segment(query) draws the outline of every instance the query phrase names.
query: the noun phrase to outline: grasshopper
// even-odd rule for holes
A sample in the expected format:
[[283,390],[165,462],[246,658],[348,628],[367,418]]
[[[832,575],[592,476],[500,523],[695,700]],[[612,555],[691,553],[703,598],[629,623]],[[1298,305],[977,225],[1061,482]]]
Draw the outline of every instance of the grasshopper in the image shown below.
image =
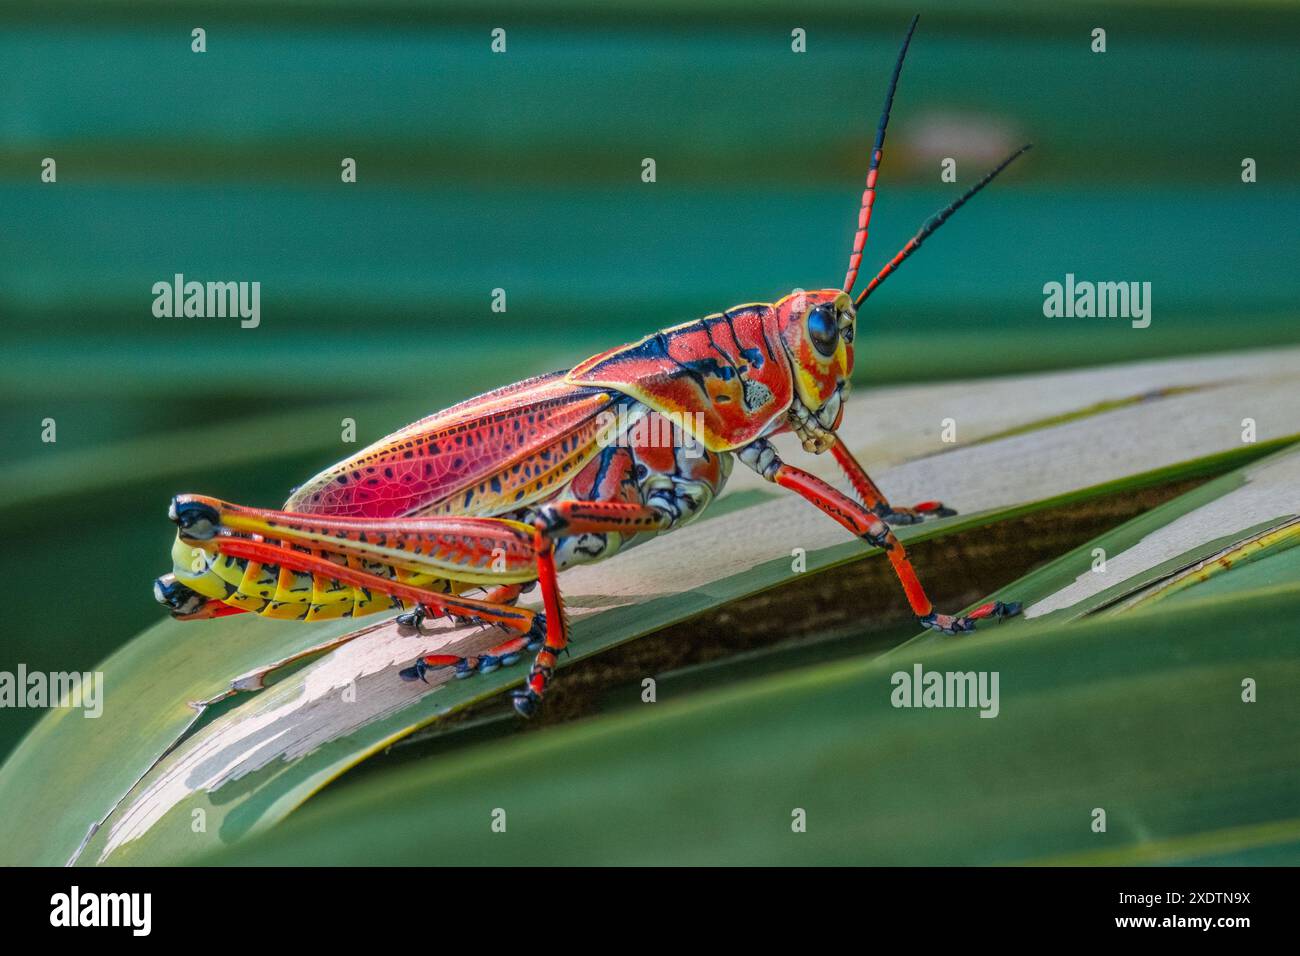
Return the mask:
[[[917,23],[914,16],[897,56],[876,135],[843,288],[796,292],[773,303],[745,304],[652,334],[562,370],[496,389],[407,426],[310,479],[277,511],[245,507],[198,495],[175,496],[168,515],[177,526],[173,572],[155,581],[155,596],[178,618],[191,620],[249,611],[270,618],[313,621],[399,610],[398,624],[418,628],[427,613],[500,626],[510,637],[476,658],[429,653],[401,671],[403,680],[423,679],[430,668],[451,667],[461,678],[513,663],[528,651],[536,656],[523,688],[513,693],[513,706],[523,717],[536,713],[568,637],[556,572],[600,559],[696,519],[722,491],[735,460],[802,497],[864,542],[885,552],[921,625],[948,634],[972,631],[976,621],[1016,615],[1019,604],[990,602],[961,617],[935,611],[891,526],[956,513],[936,501],[896,509],[837,437],[853,370],[857,312],[870,294],[954,212],[1028,148],[1023,146],[925,224],[857,295],[853,295],[871,216],[888,120],[905,55]],[[793,432],[810,454],[830,451],[857,494],[857,500],[781,458],[769,439]],[[537,585],[541,589],[542,611],[519,606],[519,595]]]

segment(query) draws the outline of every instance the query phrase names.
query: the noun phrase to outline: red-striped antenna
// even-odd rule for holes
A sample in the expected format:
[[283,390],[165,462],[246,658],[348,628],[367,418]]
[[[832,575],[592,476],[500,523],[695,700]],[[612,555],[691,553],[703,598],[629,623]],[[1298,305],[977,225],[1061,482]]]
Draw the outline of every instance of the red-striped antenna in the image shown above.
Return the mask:
[[894,67],[877,131],[858,220],[858,226],[843,288],[846,293],[851,293],[857,277],[867,236],[876,189],[876,181],[892,104],[900,74],[908,47],[919,18],[917,13],[911,20]]
[[924,240],[937,230],[952,214],[983,188],[1016,159],[1031,148],[1033,144],[1026,144],[1006,158],[954,202],[927,220],[913,238],[887,263],[858,296],[854,304],[855,311],[884,279],[894,272],[901,263],[920,247]]

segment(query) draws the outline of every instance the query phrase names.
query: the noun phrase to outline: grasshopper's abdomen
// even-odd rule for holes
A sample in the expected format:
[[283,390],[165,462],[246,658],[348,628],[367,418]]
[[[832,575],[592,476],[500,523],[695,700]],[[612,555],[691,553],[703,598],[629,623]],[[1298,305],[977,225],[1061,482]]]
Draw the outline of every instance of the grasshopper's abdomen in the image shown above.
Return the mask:
[[[319,621],[362,616],[385,611],[408,609],[411,605],[401,599],[356,586],[319,574],[313,574],[217,552],[178,535],[172,552],[177,581],[205,597],[221,601],[232,607],[273,619]],[[460,593],[475,585],[458,585],[437,575],[394,567],[351,556],[334,555],[331,560],[346,559],[346,567],[439,593]]]

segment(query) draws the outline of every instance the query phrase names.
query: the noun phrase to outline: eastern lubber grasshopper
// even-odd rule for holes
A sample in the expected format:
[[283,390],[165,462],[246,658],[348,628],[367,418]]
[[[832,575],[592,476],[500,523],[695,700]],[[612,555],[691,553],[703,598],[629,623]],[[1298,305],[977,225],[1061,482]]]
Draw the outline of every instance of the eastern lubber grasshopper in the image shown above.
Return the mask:
[[[538,652],[524,688],[514,693],[514,706],[525,717],[536,711],[567,638],[556,570],[605,558],[638,540],[679,527],[698,516],[721,491],[736,458],[770,481],[798,493],[863,541],[885,550],[922,625],[948,634],[973,630],[975,620],[1016,614],[1020,606],[993,601],[959,617],[935,612],[890,525],[954,513],[936,501],[895,509],[836,436],[853,370],[857,308],[955,210],[1029,147],[1018,150],[924,226],[856,297],[852,296],[868,232],[888,118],[905,55],[916,23],[913,17],[894,67],[873,148],[848,270],[842,288],[791,294],[774,303],[746,304],[656,333],[559,371],[497,389],[414,423],[314,477],[293,492],[281,511],[256,510],[197,495],[176,496],[169,513],[179,530],[173,553],[175,570],[155,583],[156,597],[182,620],[251,611],[272,618],[318,620],[400,610],[399,623],[418,627],[427,612],[496,625],[512,635],[482,656],[427,655],[402,672],[403,679],[423,679],[428,668],[453,667],[459,677],[513,663],[526,651]],[[782,461],[768,438],[793,431],[809,453],[831,452],[861,500],[854,500],[811,474]],[[518,595],[535,583],[541,586],[543,612],[517,606]]]

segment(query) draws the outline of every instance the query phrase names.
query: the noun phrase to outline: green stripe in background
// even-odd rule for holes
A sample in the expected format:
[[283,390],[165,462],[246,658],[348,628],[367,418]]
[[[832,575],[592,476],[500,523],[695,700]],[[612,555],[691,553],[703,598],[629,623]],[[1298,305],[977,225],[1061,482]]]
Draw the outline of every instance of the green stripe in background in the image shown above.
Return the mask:
[[[20,478],[50,456],[69,455],[55,503],[0,511],[7,547],[0,570],[12,599],[2,667],[86,668],[158,615],[147,586],[167,564],[166,497],[183,489],[277,505],[289,487],[340,455],[339,417],[354,404],[363,442],[451,401],[721,307],[842,280],[876,114],[911,3],[685,3],[499,4],[331,1],[326,3],[12,3],[0,10],[0,448]],[[862,319],[860,384],[983,375],[1295,341],[1298,84],[1294,65],[1300,14],[1290,5],[1158,4],[1135,6],[927,4],[898,94],[865,269],[888,258],[927,217],[1023,140],[1037,147],[958,217],[873,298]],[[1070,271],[1080,278],[1152,282],[1153,325],[1134,331],[1122,320],[1044,319],[1041,287]],[[263,324],[153,318],[151,286],[179,272],[196,279],[261,281]],[[96,473],[137,463],[135,481],[106,490]],[[29,715],[0,713],[0,751]],[[194,434],[220,435],[232,450],[187,447]],[[507,28],[508,54],[489,53],[489,29]],[[59,183],[39,183],[40,160],[57,158]],[[339,182],[341,157],[358,159],[359,182]],[[1106,26],[1108,53],[1089,53],[1089,32]],[[190,53],[192,27],[208,29],[208,53]],[[939,160],[957,159],[958,183],[939,182]],[[94,626],[68,626],[69,602],[88,612]],[[1240,182],[1242,157],[1257,159],[1259,182]],[[807,29],[808,53],[790,53],[792,28]],[[39,442],[44,418],[58,421],[58,444]],[[495,287],[508,290],[508,312],[488,311]],[[639,181],[645,156],[657,160],[657,183]],[[172,440],[174,461],[150,471]],[[300,420],[298,441],[276,430]]]

